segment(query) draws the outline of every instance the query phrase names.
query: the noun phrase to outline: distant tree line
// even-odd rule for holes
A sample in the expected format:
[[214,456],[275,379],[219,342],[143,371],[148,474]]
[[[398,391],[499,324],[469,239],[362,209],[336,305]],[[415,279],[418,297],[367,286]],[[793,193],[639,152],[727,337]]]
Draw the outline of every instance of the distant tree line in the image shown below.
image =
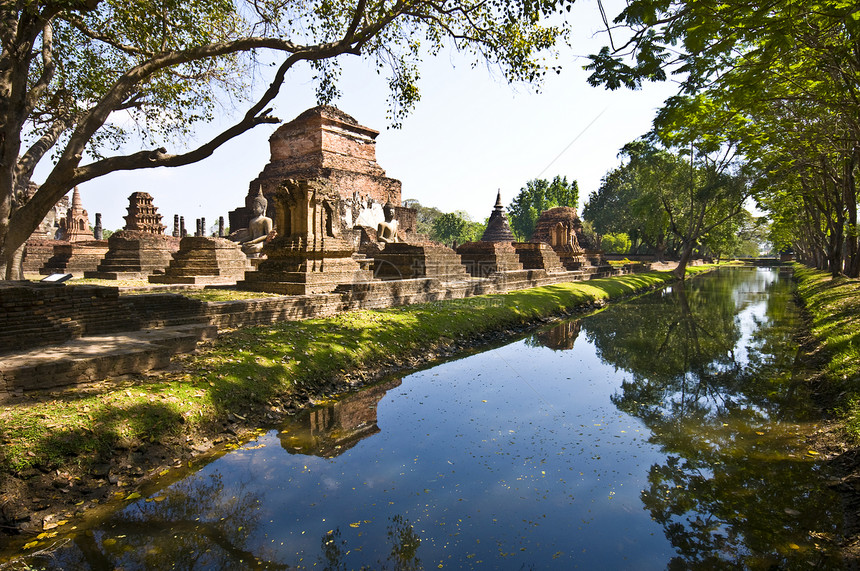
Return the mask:
[[424,206],[416,199],[406,199],[402,201],[404,206],[415,209],[417,213],[417,233],[428,237],[434,241],[450,245],[454,243],[461,244],[465,242],[480,240],[486,228],[487,221],[479,222],[472,221],[468,213],[461,210],[446,214],[437,208]]

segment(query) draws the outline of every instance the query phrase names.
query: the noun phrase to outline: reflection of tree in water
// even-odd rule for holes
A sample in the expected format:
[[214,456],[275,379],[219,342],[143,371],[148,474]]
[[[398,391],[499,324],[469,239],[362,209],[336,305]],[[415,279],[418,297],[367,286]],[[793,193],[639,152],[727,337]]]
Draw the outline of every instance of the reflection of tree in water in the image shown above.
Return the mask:
[[[798,384],[791,379],[791,364],[796,351],[788,325],[790,283],[769,280],[766,273],[737,271],[678,285],[658,296],[645,297],[607,310],[585,324],[587,338],[595,344],[602,359],[631,374],[611,400],[621,410],[643,420],[652,433],[651,439],[669,455],[665,464],[650,467],[648,489],[642,492],[642,500],[679,553],[669,568],[713,568],[732,564],[747,568],[817,564],[827,560],[824,537],[833,533],[838,516],[818,491],[821,483],[796,435],[796,426],[777,422],[802,416],[795,393]],[[757,320],[759,328],[739,347],[745,332],[735,315],[760,291],[756,301],[766,300],[765,319]]]
[[245,491],[241,484],[234,488],[225,488],[219,472],[207,476],[193,475],[175,484],[149,501],[140,500],[107,520],[98,530],[78,534],[71,545],[52,555],[50,560],[36,561],[35,568],[50,569],[285,569],[289,566],[269,561],[271,554],[250,552],[245,545],[259,527],[259,497]]
[[366,388],[358,392],[350,394],[329,405],[319,406],[293,419],[281,426],[279,437],[282,447],[291,454],[313,455],[328,458],[334,458],[350,449],[363,439],[378,433],[377,418],[377,405],[388,391],[400,385],[403,379],[392,379]]
[[[377,561],[375,565],[368,567],[362,566],[361,569],[369,569],[405,571],[416,571],[422,569],[421,561],[417,556],[417,551],[421,543],[421,539],[407,519],[398,514],[390,518],[386,534],[387,540],[392,546],[386,561]],[[346,540],[342,539],[339,528],[324,535],[321,540],[322,556],[318,558],[318,563],[326,570],[345,570],[350,569],[343,560],[350,551]]]
[[532,347],[543,346],[555,350],[569,350],[573,348],[581,329],[581,320],[574,320],[561,323],[551,328],[541,330],[525,340],[526,345]]

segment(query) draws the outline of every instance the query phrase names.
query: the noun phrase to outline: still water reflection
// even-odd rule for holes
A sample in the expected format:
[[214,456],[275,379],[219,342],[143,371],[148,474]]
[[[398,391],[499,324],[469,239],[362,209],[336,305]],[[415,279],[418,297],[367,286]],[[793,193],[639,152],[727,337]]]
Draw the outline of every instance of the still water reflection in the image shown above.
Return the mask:
[[583,569],[752,568],[838,566],[829,555],[840,518],[834,497],[823,488],[816,464],[800,436],[812,421],[792,369],[796,351],[791,335],[797,317],[791,301],[791,281],[773,269],[721,271],[608,309],[585,319],[564,323],[509,345],[386,382],[301,416],[153,496],[125,508],[41,564],[46,567],[107,569],[220,568],[428,569],[432,568]]

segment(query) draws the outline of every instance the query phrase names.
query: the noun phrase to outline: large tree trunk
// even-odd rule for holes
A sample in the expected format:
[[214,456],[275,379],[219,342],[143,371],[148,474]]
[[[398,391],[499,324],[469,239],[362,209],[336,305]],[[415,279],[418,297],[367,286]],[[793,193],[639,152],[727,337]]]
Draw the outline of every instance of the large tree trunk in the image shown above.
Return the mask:
[[846,227],[844,271],[847,276],[853,278],[860,277],[860,237],[858,237],[857,194],[856,180],[854,176],[854,169],[857,164],[856,151],[849,160],[845,170],[843,194],[847,217]]
[[23,266],[23,262],[25,246],[22,245],[10,254],[3,262],[0,266],[5,280],[24,280]]
[[680,259],[678,265],[672,273],[676,277],[681,280],[684,280],[686,276],[686,268],[691,258],[694,247],[694,243],[688,241],[682,248]]

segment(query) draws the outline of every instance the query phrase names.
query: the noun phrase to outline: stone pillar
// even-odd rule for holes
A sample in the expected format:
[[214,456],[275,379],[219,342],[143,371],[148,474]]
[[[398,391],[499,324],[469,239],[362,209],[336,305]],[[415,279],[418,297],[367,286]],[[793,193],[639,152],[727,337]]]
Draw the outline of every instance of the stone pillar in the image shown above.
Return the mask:
[[218,237],[223,237],[225,236],[224,229],[224,217],[220,215],[218,223]]
[[201,217],[200,222],[201,229],[200,234],[201,237],[206,237],[207,234],[206,221],[205,217]]
[[101,217],[101,213],[95,213],[94,240],[103,240],[103,231]]
[[195,220],[196,224],[195,237],[199,237],[202,236],[201,225],[201,219],[199,218]]
[[185,225],[184,216],[180,216],[180,237],[185,237],[186,235],[186,230]]
[[181,237],[180,222],[180,218],[178,214],[174,214],[174,222],[172,235],[175,237]]

